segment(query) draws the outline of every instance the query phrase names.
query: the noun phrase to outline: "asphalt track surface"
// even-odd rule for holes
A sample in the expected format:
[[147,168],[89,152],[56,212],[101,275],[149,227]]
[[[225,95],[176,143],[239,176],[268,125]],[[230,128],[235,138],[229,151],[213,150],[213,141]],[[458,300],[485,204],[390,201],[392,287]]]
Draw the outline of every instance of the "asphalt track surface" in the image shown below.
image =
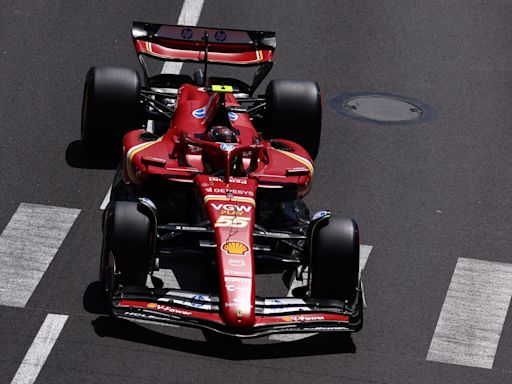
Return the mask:
[[[506,317],[491,370],[425,360],[458,258],[510,263],[512,252],[511,227],[512,207],[512,110],[509,103],[512,98],[512,4],[507,1],[283,1],[205,1],[198,25],[269,30],[277,31],[276,64],[269,78],[311,79],[319,82],[323,92],[324,114],[322,140],[313,189],[306,200],[313,211],[324,208],[358,219],[364,243],[374,247],[364,272],[368,304],[363,331],[348,338],[318,337],[281,344],[264,339],[239,346],[207,341],[200,331],[181,328],[162,328],[114,321],[103,316],[95,294],[101,237],[99,207],[110,184],[113,172],[80,155],[79,136],[83,81],[88,67],[96,65],[138,66],[129,35],[132,20],[175,23],[181,11],[182,1],[123,1],[94,2],[18,0],[0,3],[0,175],[0,229],[5,227],[21,202],[82,210],[24,309],[2,305],[0,312],[0,383],[10,383],[48,313],[69,315],[37,379],[36,383],[215,383],[310,382],[337,383],[504,383],[512,381],[512,314]],[[338,94],[369,91],[384,92],[418,99],[438,110],[437,118],[421,125],[378,125],[341,116],[330,108],[328,101]]]

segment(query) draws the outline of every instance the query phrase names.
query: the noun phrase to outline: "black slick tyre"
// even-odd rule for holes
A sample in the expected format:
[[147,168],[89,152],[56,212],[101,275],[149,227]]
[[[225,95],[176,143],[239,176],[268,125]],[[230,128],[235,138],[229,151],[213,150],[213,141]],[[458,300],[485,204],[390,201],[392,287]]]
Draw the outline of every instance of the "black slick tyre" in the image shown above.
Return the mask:
[[266,98],[267,102],[266,111],[266,124],[262,134],[268,139],[285,139],[295,142],[303,147],[314,160],[318,153],[320,140],[322,115],[320,89],[318,84],[310,81],[288,80],[272,80],[268,85],[266,89]]
[[140,102],[141,83],[138,73],[130,69],[114,67],[91,67],[87,74],[85,82],[82,108],[81,131],[81,138],[89,150],[94,152],[115,151],[120,150],[123,136],[129,131],[141,128],[142,116],[142,108]]
[[116,275],[117,283],[128,286],[145,286],[151,263],[153,262],[155,232],[153,223],[136,202],[122,201],[118,201],[112,204],[112,215],[105,229],[109,232],[105,237],[108,247],[108,251],[112,253],[115,261]]
[[332,218],[319,223],[317,228],[312,231],[312,251],[310,264],[311,272],[311,297],[321,299],[332,299],[345,301],[352,305],[358,294],[359,274],[359,234],[356,222],[352,219]]

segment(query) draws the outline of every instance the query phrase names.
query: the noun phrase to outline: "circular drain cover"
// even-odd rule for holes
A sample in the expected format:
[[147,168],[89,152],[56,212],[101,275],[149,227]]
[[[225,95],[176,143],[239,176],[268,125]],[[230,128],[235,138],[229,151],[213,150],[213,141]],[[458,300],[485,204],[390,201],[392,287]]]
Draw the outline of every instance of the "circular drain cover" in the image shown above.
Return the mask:
[[340,95],[332,99],[330,103],[331,107],[340,113],[349,116],[383,124],[406,124],[411,123],[424,122],[427,116],[426,106],[422,102],[399,96],[377,93],[360,93],[356,94]]

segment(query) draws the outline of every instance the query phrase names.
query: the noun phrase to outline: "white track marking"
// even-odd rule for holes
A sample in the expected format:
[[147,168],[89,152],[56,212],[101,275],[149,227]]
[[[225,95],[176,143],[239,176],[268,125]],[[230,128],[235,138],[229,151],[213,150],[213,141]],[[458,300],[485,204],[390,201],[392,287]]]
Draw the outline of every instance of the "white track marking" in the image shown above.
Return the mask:
[[369,245],[360,245],[360,272],[364,269],[370,254],[372,250],[373,246]]
[[[196,26],[200,17],[204,1],[205,0],[185,0],[178,20],[178,25]],[[175,74],[179,74],[182,68],[183,63],[179,62],[165,62],[163,66],[162,73]]]
[[[180,289],[180,286],[176,277],[172,269],[161,269],[159,270],[154,272],[154,276],[162,280],[163,282],[163,287],[173,289]],[[152,284],[150,276],[148,276],[147,284],[148,286],[152,286]]]
[[[315,333],[302,333],[298,334],[277,334],[269,336],[269,339],[278,341],[287,342],[294,341],[306,338],[315,335]],[[289,291],[288,289],[287,297],[291,297],[294,295],[292,293],[295,288],[300,287],[305,285],[307,281],[307,274],[308,270],[306,269],[304,272],[301,280],[297,279],[297,274],[295,273],[290,284]],[[359,274],[363,270],[366,264],[370,254],[373,246],[367,245],[360,245],[360,269]]]
[[459,258],[444,302],[427,356],[427,360],[446,363],[491,369],[512,295],[512,265],[508,264],[463,258]]
[[0,236],[0,305],[19,307],[24,307],[38,284],[80,212],[80,209],[74,209],[21,203],[17,210]]
[[100,207],[100,210],[105,210],[105,209],[108,204],[110,200],[111,192],[111,188],[110,186],[105,197],[104,198]]
[[15,375],[10,384],[31,384],[35,382],[53,347],[67,320],[68,316],[64,315],[48,314],[31,345]]

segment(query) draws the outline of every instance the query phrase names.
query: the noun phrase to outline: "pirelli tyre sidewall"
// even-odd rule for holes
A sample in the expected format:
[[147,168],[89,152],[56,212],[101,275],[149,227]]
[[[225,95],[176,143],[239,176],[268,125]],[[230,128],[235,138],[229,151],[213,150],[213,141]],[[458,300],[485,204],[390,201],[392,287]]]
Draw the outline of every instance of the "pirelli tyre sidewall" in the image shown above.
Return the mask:
[[104,236],[105,248],[103,255],[106,264],[107,258],[109,254],[113,255],[115,261],[116,273],[116,284],[120,284],[126,286],[145,286],[147,277],[154,259],[154,253],[156,230],[156,225],[147,211],[147,208],[137,202],[125,201],[116,201],[109,205],[109,212],[105,229],[107,231]]
[[140,102],[141,80],[137,72],[127,68],[113,67],[91,67],[87,74],[84,87],[81,126],[81,138],[89,150],[95,152],[120,151],[122,138],[128,131],[141,128],[142,123],[143,108]]
[[357,223],[352,219],[331,217],[318,224],[311,234],[311,258],[310,262],[311,274],[311,294],[312,298],[342,300],[350,304],[354,303],[358,295],[359,279],[359,233]]
[[314,161],[318,153],[320,141],[322,115],[321,98],[320,89],[318,84],[310,81],[292,80],[272,80],[268,85],[266,89],[266,112],[263,136],[267,139],[286,139],[295,142],[304,148]]

